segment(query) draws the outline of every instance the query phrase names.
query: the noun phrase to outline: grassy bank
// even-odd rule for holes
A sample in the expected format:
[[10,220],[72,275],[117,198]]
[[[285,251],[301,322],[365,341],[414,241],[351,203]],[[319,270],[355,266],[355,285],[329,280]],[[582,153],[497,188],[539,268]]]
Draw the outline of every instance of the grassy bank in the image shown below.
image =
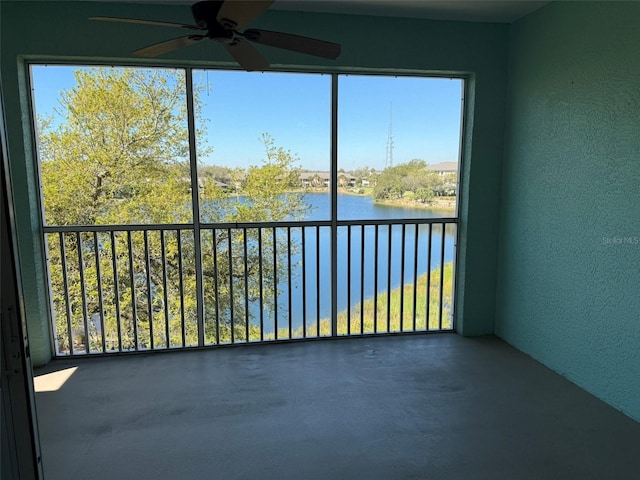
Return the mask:
[[[346,310],[338,312],[337,325],[337,335],[346,335],[352,333],[398,332],[402,331],[448,329],[452,328],[451,318],[452,308],[453,276],[453,263],[449,262],[444,265],[442,322],[440,326],[440,311],[439,307],[441,268],[431,270],[428,300],[429,319],[427,328],[427,285],[428,277],[426,273],[418,277],[415,304],[415,327],[414,323],[414,284],[407,284],[392,290],[390,296],[386,293],[378,294],[377,301],[373,298],[366,299],[363,304],[359,303],[351,308],[350,312]],[[320,321],[319,328],[316,322],[307,325],[307,336],[316,336],[318,331],[321,337],[331,335],[331,323],[330,318],[325,318]],[[278,338],[284,339],[289,337],[288,328],[280,328],[278,332]],[[302,327],[293,330],[290,338],[302,338],[303,334]],[[265,339],[274,339],[274,334],[265,335]]]
[[451,212],[452,216],[455,213],[456,197],[436,197],[430,201],[424,203],[405,196],[405,197],[394,199],[374,200],[374,204],[408,208],[435,210],[441,210]]

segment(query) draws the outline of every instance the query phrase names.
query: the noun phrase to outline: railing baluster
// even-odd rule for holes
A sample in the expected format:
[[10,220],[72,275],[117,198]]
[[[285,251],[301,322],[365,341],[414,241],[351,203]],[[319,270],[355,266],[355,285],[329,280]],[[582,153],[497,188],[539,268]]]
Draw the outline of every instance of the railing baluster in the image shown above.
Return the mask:
[[154,349],[153,315],[152,291],[151,282],[151,265],[149,247],[148,231],[144,230],[143,234],[145,259],[146,277],[148,312],[149,333],[150,343],[150,348]]
[[450,293],[450,298],[449,325],[448,330],[453,330],[454,326],[455,307],[456,292],[456,288],[457,256],[457,225],[454,223],[446,225],[451,227],[451,232],[453,239],[452,266],[452,273]]
[[361,225],[361,277],[360,300],[360,335],[364,334],[364,301],[365,279],[365,271],[364,267],[365,253],[365,225]]
[[135,283],[133,252],[132,232],[128,230],[127,234],[128,252],[131,294],[132,308],[132,319],[133,325],[132,325],[134,336],[134,348],[137,352],[139,348],[137,317],[137,303]]
[[406,243],[405,245],[406,237],[406,224],[402,224],[401,245],[401,270],[400,287],[399,322],[399,331],[404,331],[404,289],[405,283],[404,279],[405,271],[405,257]]
[[273,271],[274,279],[273,283],[274,287],[274,339],[278,340],[278,296],[277,263],[277,246],[276,248],[277,236],[276,229],[275,226],[272,230],[273,252]]
[[439,329],[442,330],[443,304],[444,273],[445,267],[444,263],[445,253],[445,248],[446,230],[445,225],[446,224],[442,223],[441,251],[440,262],[440,278],[439,301]]
[[182,239],[181,232],[178,228],[176,231],[178,262],[179,293],[180,291],[180,309],[181,327],[182,347],[186,347],[186,333],[185,314],[184,291],[183,268],[182,245]]
[[413,305],[412,314],[413,320],[412,327],[412,331],[416,332],[417,304],[418,275],[418,256],[419,234],[419,225],[414,225],[415,229],[414,236],[414,265],[413,288]]
[[100,256],[97,232],[93,232],[93,238],[96,267],[96,271],[98,295],[99,313],[101,332],[101,340],[102,352],[106,354],[106,333],[105,328],[104,307],[102,283],[101,273]]
[[76,238],[78,247],[79,269],[81,292],[81,297],[83,318],[85,333],[85,349],[86,353],[90,353],[90,335],[88,321],[88,313],[86,295],[86,291],[84,271],[84,261],[83,254],[81,233],[77,231]]
[[263,293],[264,295],[263,286],[263,257],[262,234],[262,229],[261,226],[258,230],[258,247],[259,269],[259,294],[260,316],[260,342],[264,341],[264,302]]
[[351,226],[347,226],[347,291],[347,335],[351,336],[351,259]]
[[432,224],[429,223],[427,249],[428,247],[427,264],[427,271],[426,294],[426,315],[425,328],[427,331],[430,330],[430,311],[431,289],[431,268],[432,246]]
[[378,259],[379,241],[378,236],[379,230],[379,226],[376,224],[374,228],[374,320],[374,333],[378,333],[378,324],[377,320],[378,306],[378,270],[379,263]]
[[59,232],[61,251],[61,259],[62,265],[63,281],[65,304],[67,319],[68,333],[69,349],[70,355],[74,355],[73,338],[72,313],[69,294],[67,270],[66,259],[65,237],[63,232]]
[[291,258],[291,227],[287,227],[287,256],[288,278],[288,338],[291,339],[292,337],[292,281]]
[[392,232],[393,226],[391,223],[388,227],[388,240],[387,245],[388,249],[387,256],[388,261],[387,276],[387,327],[386,332],[391,332],[391,285],[392,275],[391,277],[392,269],[392,258],[391,254],[392,248]]
[[232,233],[231,228],[227,228],[228,252],[229,278],[229,294],[230,316],[230,340],[232,344],[235,343],[234,329],[235,325],[234,312],[234,305],[233,282],[233,265],[232,242]]
[[306,330],[307,317],[306,308],[306,252],[305,248],[306,240],[306,227],[301,227],[302,268],[302,333],[302,337],[305,338],[307,337]]
[[120,298],[119,281],[117,256],[115,230],[110,232],[111,249],[113,268],[114,290],[114,294],[116,318],[116,323],[118,342],[118,350],[120,353],[123,349],[122,336],[121,313]]
[[247,228],[243,228],[244,250],[244,285],[245,307],[245,337],[247,344],[249,341],[249,300],[248,277],[248,263],[247,232]]
[[320,320],[321,322],[320,313],[320,227],[316,225],[316,336],[320,338]]
[[214,280],[214,290],[215,304],[216,344],[220,344],[220,323],[219,294],[218,271],[218,259],[217,238],[216,231],[215,227],[212,231],[212,245]]
[[167,285],[167,272],[166,255],[165,234],[165,230],[160,230],[160,244],[161,252],[162,272],[163,294],[164,311],[165,323],[165,344],[167,349],[171,348],[170,347],[169,308]]

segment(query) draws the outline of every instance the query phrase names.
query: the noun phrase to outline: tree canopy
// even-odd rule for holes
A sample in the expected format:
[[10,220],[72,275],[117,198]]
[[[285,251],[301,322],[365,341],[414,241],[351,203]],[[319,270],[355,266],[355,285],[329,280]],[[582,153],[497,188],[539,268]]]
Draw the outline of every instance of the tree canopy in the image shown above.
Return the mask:
[[[222,342],[232,334],[249,336],[245,323],[233,321],[231,310],[240,318],[248,314],[242,295],[233,295],[231,291],[244,291],[252,302],[259,294],[275,290],[274,269],[285,268],[284,264],[261,265],[262,257],[277,247],[272,238],[266,238],[257,252],[257,230],[204,229],[201,236],[202,256],[196,259],[193,229],[174,230],[168,226],[166,230],[49,234],[50,270],[57,336],[63,347],[68,333],[79,348],[104,349],[146,347],[159,344],[170,346],[197,343],[196,262],[202,261],[207,342]],[[90,68],[75,71],[76,86],[60,94],[59,117],[39,118],[39,141],[45,222],[49,225],[189,224],[193,222],[185,82],[181,70],[128,68]],[[265,146],[265,158],[251,167],[227,171],[229,183],[216,181],[216,169],[199,165],[200,220],[206,223],[270,221],[301,218],[308,211],[302,195],[290,191],[300,182],[295,157],[266,133],[259,139]],[[201,105],[197,89],[194,96],[199,155],[208,151],[204,122],[199,119]],[[248,244],[246,261],[229,253]],[[263,268],[266,277],[260,286],[258,277],[249,274]],[[268,295],[264,295],[266,310],[275,308]],[[118,331],[124,344],[119,346]]]
[[[75,71],[76,86],[60,95],[62,120],[54,126],[53,122],[41,123],[40,152],[44,205],[46,222],[51,225],[174,222],[190,221],[191,214],[188,205],[188,138],[183,77],[174,71],[143,69],[118,69],[94,68]],[[174,208],[166,209],[169,201]]]
[[422,202],[427,202],[434,196],[436,188],[440,181],[439,176],[434,172],[427,169],[427,165],[424,160],[414,159],[406,163],[387,168],[378,174],[373,191],[374,198],[378,200],[400,198],[407,192],[412,192],[416,198]]

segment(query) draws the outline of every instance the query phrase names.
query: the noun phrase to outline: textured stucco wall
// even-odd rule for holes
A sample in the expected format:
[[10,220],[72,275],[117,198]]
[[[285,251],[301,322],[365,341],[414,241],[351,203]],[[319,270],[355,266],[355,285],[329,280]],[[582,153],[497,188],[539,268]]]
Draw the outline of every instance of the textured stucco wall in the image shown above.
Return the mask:
[[632,417],[640,421],[640,2],[560,2],[551,4],[513,25],[510,34],[510,66],[498,284],[496,334]]
[[[350,72],[365,69],[392,72],[444,72],[468,74],[468,128],[466,133],[464,175],[466,186],[461,199],[461,240],[459,244],[460,271],[456,309],[458,331],[466,335],[493,333],[500,188],[504,119],[508,26],[499,24],[436,21],[269,11],[251,26],[307,35],[339,42],[343,45],[342,56],[334,62],[268,48],[268,58],[276,68]],[[14,2],[5,0],[0,3],[1,39],[0,60],[8,124],[8,138],[18,213],[20,249],[33,360],[37,364],[47,362],[49,355],[46,291],[40,240],[37,188],[24,78],[26,61],[125,63],[145,64],[142,60],[131,56],[129,52],[139,47],[164,40],[175,34],[166,28],[88,21],[86,17],[101,15],[192,22],[188,5],[157,5],[87,2]],[[208,41],[154,61],[167,65],[233,66],[223,49]]]

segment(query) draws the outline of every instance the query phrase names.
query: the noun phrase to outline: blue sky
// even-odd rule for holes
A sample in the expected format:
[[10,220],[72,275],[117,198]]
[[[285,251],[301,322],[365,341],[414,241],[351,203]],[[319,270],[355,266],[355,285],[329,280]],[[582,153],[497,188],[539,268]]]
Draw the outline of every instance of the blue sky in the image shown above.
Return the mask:
[[[306,169],[328,170],[330,160],[330,131],[331,75],[227,71],[194,71],[194,77],[202,86],[203,115],[207,120],[207,138],[214,151],[209,157],[200,159],[206,164],[245,167],[250,164],[258,164],[264,157],[264,147],[260,141],[261,133],[270,133],[276,144],[299,156],[299,166]],[[393,156],[394,165],[419,157],[429,163],[458,160],[462,81],[457,79],[350,75],[339,77],[338,122],[338,166],[347,170],[365,166],[380,169],[384,167],[391,113],[394,145]],[[33,86],[37,113],[47,115],[58,105],[59,92],[74,86],[73,70],[78,67],[47,66],[33,68]]]

